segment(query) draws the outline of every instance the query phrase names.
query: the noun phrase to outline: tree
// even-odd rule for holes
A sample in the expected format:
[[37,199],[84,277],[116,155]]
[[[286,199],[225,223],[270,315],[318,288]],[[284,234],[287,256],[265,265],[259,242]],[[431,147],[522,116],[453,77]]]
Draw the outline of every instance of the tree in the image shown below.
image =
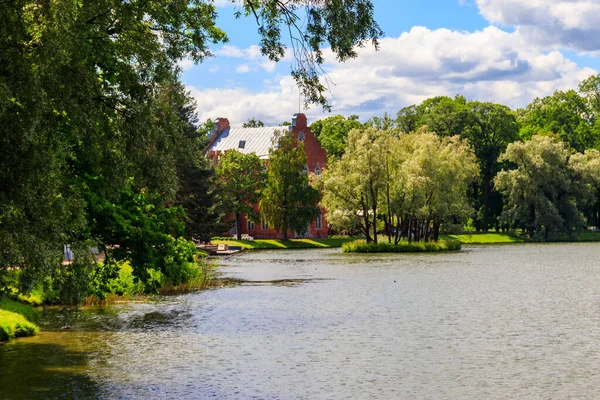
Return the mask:
[[[498,159],[508,145],[518,139],[518,125],[514,113],[506,106],[491,103],[469,102],[467,106],[470,112],[470,123],[465,127],[461,137],[468,139],[472,145],[480,164],[480,173],[482,196],[481,211],[482,209],[481,227],[484,232],[488,230],[490,203],[490,198],[494,197],[501,206],[501,201],[492,187],[493,179],[498,171]],[[493,216],[498,217],[500,212]],[[497,206],[496,210],[502,208]]]
[[[0,286],[8,270],[18,266],[23,272],[23,290],[57,271],[73,272],[81,266],[65,267],[61,264],[62,245],[70,244],[81,251],[80,260],[88,260],[90,241],[119,245],[114,238],[128,242],[127,231],[147,216],[141,205],[158,214],[180,203],[190,212],[188,234],[204,233],[212,217],[203,218],[198,214],[210,213],[209,199],[196,196],[202,191],[210,192],[210,184],[193,184],[196,179],[211,181],[207,166],[184,161],[180,156],[186,147],[197,151],[198,137],[189,134],[189,113],[180,111],[185,105],[181,89],[176,89],[180,71],[177,62],[186,57],[198,62],[212,55],[210,45],[226,41],[226,34],[216,26],[217,13],[212,3],[201,0],[182,0],[173,2],[104,0],[86,1],[57,0],[42,2],[30,0],[0,1],[0,126],[4,133],[0,137]],[[340,60],[356,57],[356,47],[371,38],[375,46],[381,33],[373,18],[373,7],[370,0],[353,0],[348,2],[306,1],[289,2],[248,0],[243,3],[243,11],[257,19],[263,54],[275,61],[285,55],[281,29],[299,26],[297,13],[307,11],[307,28],[292,38],[296,63],[292,72],[308,101],[327,105],[318,72],[323,60],[321,49],[327,42]],[[92,215],[103,215],[109,204],[118,207],[110,213],[116,219],[113,227],[96,225]],[[160,230],[169,223],[152,227],[178,241],[181,230]],[[132,262],[146,262],[144,257],[131,254]],[[179,221],[181,214],[170,212],[171,222]],[[153,229],[144,229],[145,234],[152,235]],[[130,199],[145,199],[138,204]]]
[[518,142],[510,144],[501,158],[514,164],[517,168],[500,172],[496,178],[496,185],[503,194],[506,204],[502,217],[509,223],[520,224],[526,228],[530,236],[545,240],[554,240],[562,236],[573,237],[585,227],[585,220],[581,211],[584,205],[593,198],[590,174],[582,172],[588,169],[583,164],[584,158],[572,156],[565,144],[556,137],[535,134],[529,142]]
[[304,147],[291,133],[279,132],[274,139],[273,147],[269,150],[268,174],[260,203],[260,211],[269,225],[283,233],[284,240],[288,238],[288,231],[294,231],[299,234],[306,233],[308,223],[319,215],[320,210],[317,205],[320,198],[320,192],[310,184],[309,175],[303,171],[307,161]]
[[456,137],[442,138],[421,128],[419,132],[397,136],[392,131],[378,131],[372,128],[364,130],[354,130],[350,132],[346,150],[342,158],[332,163],[325,174],[323,203],[329,212],[329,222],[338,229],[359,224],[368,242],[377,242],[378,226],[382,220],[389,241],[397,243],[402,239],[411,240],[438,240],[441,224],[452,218],[459,219],[472,212],[467,196],[467,187],[477,175],[476,159],[468,143]]
[[259,120],[257,120],[253,117],[246,122],[242,124],[242,127],[245,128],[254,128],[263,127],[265,126],[263,121]]
[[577,151],[582,152],[586,149],[597,147],[600,143],[600,136],[594,130],[590,120],[585,117],[589,115],[588,102],[574,90],[565,91],[557,91],[551,96],[534,99],[524,110],[519,113],[520,117],[519,122],[521,126],[520,135],[525,140],[540,132],[552,133],[558,135],[564,142]]
[[359,224],[367,242],[377,242],[377,211],[385,181],[385,167],[383,160],[387,148],[384,144],[390,133],[370,128],[364,129],[355,129],[349,132],[344,153],[340,159],[330,164],[324,178],[324,192],[323,203],[330,213],[329,222],[338,228],[345,228],[339,224],[348,222]]
[[217,177],[220,185],[221,205],[227,212],[234,213],[236,224],[237,239],[241,241],[241,214],[246,214],[250,220],[257,221],[258,217],[254,209],[260,198],[260,188],[263,186],[265,178],[265,170],[263,161],[254,153],[244,154],[234,149],[224,151],[219,160],[216,169]]
[[325,150],[329,160],[339,159],[343,154],[348,133],[353,129],[357,129],[362,126],[357,115],[352,115],[347,119],[340,115],[338,115],[319,120],[311,124],[310,128],[321,145]]

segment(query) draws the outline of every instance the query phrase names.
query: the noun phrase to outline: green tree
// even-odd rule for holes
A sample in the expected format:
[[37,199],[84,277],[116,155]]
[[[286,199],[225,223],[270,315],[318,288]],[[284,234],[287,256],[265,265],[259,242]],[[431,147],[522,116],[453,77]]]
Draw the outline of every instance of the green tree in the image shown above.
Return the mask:
[[[93,240],[141,251],[144,247],[129,245],[128,231],[146,218],[146,208],[157,214],[167,213],[169,222],[140,230],[151,237],[154,229],[176,240],[181,231],[166,229],[183,217],[171,205],[182,204],[193,216],[188,234],[201,234],[210,221],[192,220],[207,211],[209,200],[196,197],[205,187],[192,184],[195,178],[210,181],[210,170],[181,158],[181,153],[197,152],[199,137],[189,134],[189,119],[181,109],[185,104],[181,90],[176,88],[180,71],[176,63],[186,57],[198,62],[211,55],[210,46],[227,40],[225,33],[216,26],[217,13],[212,3],[201,0],[182,0],[173,2],[104,0],[90,1],[53,0],[42,2],[30,0],[0,1],[0,128],[0,289],[6,286],[2,280],[9,269],[18,266],[22,272],[24,289],[62,269],[72,272],[80,266],[62,266],[61,261],[62,245],[71,244],[82,252],[78,260],[89,260],[84,254]],[[373,6],[370,0],[355,0],[348,2],[310,1],[245,1],[241,9],[258,20],[262,53],[274,61],[284,56],[282,28],[299,26],[297,13],[307,11],[307,28],[298,36],[307,46],[296,46],[294,76],[303,90],[306,101],[327,105],[319,78],[319,66],[323,61],[320,48],[328,43],[341,61],[356,56],[356,48],[369,38],[376,45],[381,32],[373,18]],[[103,215],[108,204],[114,205],[114,226],[97,225],[93,215]],[[132,262],[147,262],[143,255],[131,253]],[[143,267],[134,266],[134,271],[144,278]],[[148,243],[158,243],[149,236]]]
[[353,129],[358,129],[362,126],[357,115],[352,115],[347,119],[341,115],[337,115],[313,122],[310,128],[321,145],[325,150],[328,157],[331,161],[339,158],[343,155],[346,141],[349,132]]
[[577,151],[582,152],[586,149],[597,147],[600,143],[600,137],[594,130],[590,120],[585,117],[589,115],[588,102],[574,90],[565,91],[557,91],[551,96],[534,99],[524,110],[519,113],[520,118],[519,122],[521,126],[520,135],[525,140],[540,132],[552,133],[558,135],[564,142]]
[[391,134],[386,131],[379,131],[373,128],[355,129],[349,132],[344,153],[340,159],[329,165],[329,169],[324,173],[324,190],[323,203],[329,213],[328,221],[336,228],[348,228],[348,223],[359,225],[367,241],[377,243],[377,211],[385,184],[386,172],[384,158],[387,149],[386,140]]
[[535,134],[529,142],[518,142],[510,144],[501,158],[515,164],[515,169],[501,171],[496,178],[496,186],[504,195],[506,205],[502,216],[509,222],[525,226],[530,236],[545,240],[554,240],[562,236],[573,237],[585,227],[585,220],[581,210],[593,197],[588,173],[584,173],[583,161],[582,157],[572,157],[565,144],[556,137]]
[[247,214],[248,218],[256,222],[258,220],[258,216],[254,209],[260,198],[260,188],[263,186],[266,175],[263,161],[255,153],[244,154],[234,149],[223,152],[219,160],[216,169],[217,176],[220,186],[220,200],[222,208],[228,213],[232,213],[235,215],[237,239],[241,241],[241,214]]
[[263,121],[259,120],[257,120],[253,117],[246,122],[242,124],[242,127],[245,128],[254,128],[263,127],[265,126]]
[[480,164],[480,185],[482,196],[478,205],[481,210],[481,228],[484,232],[488,231],[490,211],[490,197],[500,206],[495,208],[494,219],[500,216],[501,208],[501,200],[499,194],[492,186],[493,180],[499,169],[498,159],[509,144],[517,140],[519,129],[515,114],[507,107],[499,104],[475,102],[468,102],[467,106],[470,112],[469,124],[463,128],[462,138],[468,139],[473,147]]
[[279,132],[274,139],[273,148],[269,150],[268,174],[260,203],[260,211],[269,225],[283,233],[284,240],[288,238],[288,231],[294,231],[300,234],[306,233],[308,223],[317,217],[319,212],[318,204],[321,192],[310,184],[309,176],[304,170],[307,161],[304,147],[293,135],[283,132]]

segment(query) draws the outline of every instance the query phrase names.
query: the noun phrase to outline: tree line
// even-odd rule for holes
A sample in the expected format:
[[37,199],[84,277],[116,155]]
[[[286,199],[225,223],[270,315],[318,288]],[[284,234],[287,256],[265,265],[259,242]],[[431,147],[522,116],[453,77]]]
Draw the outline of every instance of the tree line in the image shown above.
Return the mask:
[[[360,123],[358,116],[334,116],[312,123],[311,128],[328,154],[330,175],[340,169],[346,169],[345,176],[350,176],[352,171],[358,174],[368,174],[373,171],[370,165],[361,163],[361,156],[356,153],[355,130],[372,139],[368,145],[377,150],[381,134],[375,135],[376,130],[400,143],[415,134],[422,134],[423,146],[427,141],[425,133],[433,133],[440,139],[454,138],[468,143],[477,166],[477,172],[470,182],[455,180],[466,192],[466,203],[457,200],[456,205],[467,204],[469,211],[465,214],[457,211],[445,225],[460,224],[471,221],[475,229],[482,231],[522,228],[530,234],[547,240],[576,235],[588,224],[600,227],[600,187],[598,183],[598,150],[600,146],[600,75],[594,75],[580,83],[578,90],[558,91],[550,96],[534,99],[527,107],[515,110],[500,104],[467,100],[464,96],[430,98],[417,105],[408,106],[400,110],[394,120],[389,114]],[[378,200],[371,195],[370,205],[354,211],[355,219],[358,212],[360,218],[355,223],[368,237],[376,238],[374,233],[367,234],[367,227],[383,226],[383,231],[406,232],[406,228],[389,228],[394,224],[406,224],[407,218],[390,217],[388,199]],[[335,219],[352,213],[335,202],[335,186],[332,182],[326,181],[324,195],[330,209],[329,221],[342,228]],[[456,168],[449,173],[458,174],[472,166],[466,162],[464,168]],[[411,154],[412,150],[397,149],[398,154]],[[395,160],[391,164],[400,169],[403,161]],[[397,184],[404,179],[388,175]],[[433,213],[424,220],[436,220]],[[375,160],[383,161],[383,156],[377,156]],[[370,179],[369,185],[378,180]],[[335,209],[343,212],[332,214]],[[429,232],[422,228],[415,231]],[[415,154],[415,163],[420,162]],[[374,214],[369,222],[369,213]],[[386,145],[388,150],[395,147]]]
[[[130,262],[136,279],[144,283],[149,292],[155,291],[157,273],[175,285],[185,279],[188,266],[194,263],[194,246],[190,238],[207,239],[221,217],[217,202],[217,187],[214,169],[203,156],[207,137],[194,112],[196,106],[181,83],[181,59],[192,59],[195,63],[212,56],[211,47],[227,41],[227,35],[217,24],[217,10],[212,1],[198,0],[157,1],[85,0],[7,0],[0,3],[0,292],[26,292],[41,285],[60,294],[64,303],[77,303],[94,285],[100,289],[118,273],[117,262]],[[292,72],[307,102],[328,106],[319,77],[323,46],[330,46],[341,60],[357,56],[356,49],[369,39],[375,47],[382,33],[374,19],[372,0],[333,2],[323,0],[290,2],[247,0],[234,10],[238,19],[247,16],[256,21],[262,54],[274,62],[284,57],[288,32],[294,39]],[[63,246],[69,244],[75,253],[74,263],[63,264]],[[104,263],[97,263],[91,248],[97,248],[104,256]],[[306,24],[295,23],[306,15]],[[339,20],[354,21],[340,26]]]

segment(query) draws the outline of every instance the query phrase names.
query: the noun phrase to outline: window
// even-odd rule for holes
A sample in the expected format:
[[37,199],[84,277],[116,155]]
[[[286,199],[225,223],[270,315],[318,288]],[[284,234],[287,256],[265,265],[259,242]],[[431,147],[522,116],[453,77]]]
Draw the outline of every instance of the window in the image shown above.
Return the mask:
[[268,224],[264,217],[261,217],[261,229],[264,230],[268,230],[269,228]]
[[303,171],[308,174],[309,173],[309,169],[308,165],[305,164]]
[[239,143],[238,148],[243,149],[245,148],[246,141],[244,140],[240,140]]
[[248,220],[247,223],[248,231],[253,231],[255,229],[255,225],[252,221]]
[[298,135],[298,140],[302,142],[303,140],[304,142],[305,136],[303,132],[302,132],[301,131]]
[[318,229],[322,229],[322,214],[320,209],[319,208],[319,213],[315,221],[315,228]]
[[315,167],[315,175],[320,175],[321,173],[322,172],[318,162],[317,163]]

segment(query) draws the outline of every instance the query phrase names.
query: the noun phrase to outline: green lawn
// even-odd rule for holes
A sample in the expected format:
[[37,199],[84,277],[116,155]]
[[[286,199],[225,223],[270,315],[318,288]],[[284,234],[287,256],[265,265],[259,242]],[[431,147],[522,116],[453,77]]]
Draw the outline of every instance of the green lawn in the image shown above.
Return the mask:
[[440,239],[447,239],[456,240],[464,244],[487,244],[510,243],[519,243],[529,241],[526,237],[513,233],[475,233],[471,234],[465,233],[466,234],[448,235],[441,235]]
[[37,315],[33,308],[30,306],[15,302],[6,298],[0,298],[0,341],[7,341],[16,337],[33,336],[39,332],[39,328],[33,322],[37,319]]
[[341,247],[343,243],[354,240],[351,238],[345,238],[339,239],[301,239],[279,240],[274,239],[256,240],[243,240],[239,241],[235,240],[212,240],[211,244],[226,244],[230,246],[239,246],[247,250],[270,249],[288,249],[311,248],[337,248]]

